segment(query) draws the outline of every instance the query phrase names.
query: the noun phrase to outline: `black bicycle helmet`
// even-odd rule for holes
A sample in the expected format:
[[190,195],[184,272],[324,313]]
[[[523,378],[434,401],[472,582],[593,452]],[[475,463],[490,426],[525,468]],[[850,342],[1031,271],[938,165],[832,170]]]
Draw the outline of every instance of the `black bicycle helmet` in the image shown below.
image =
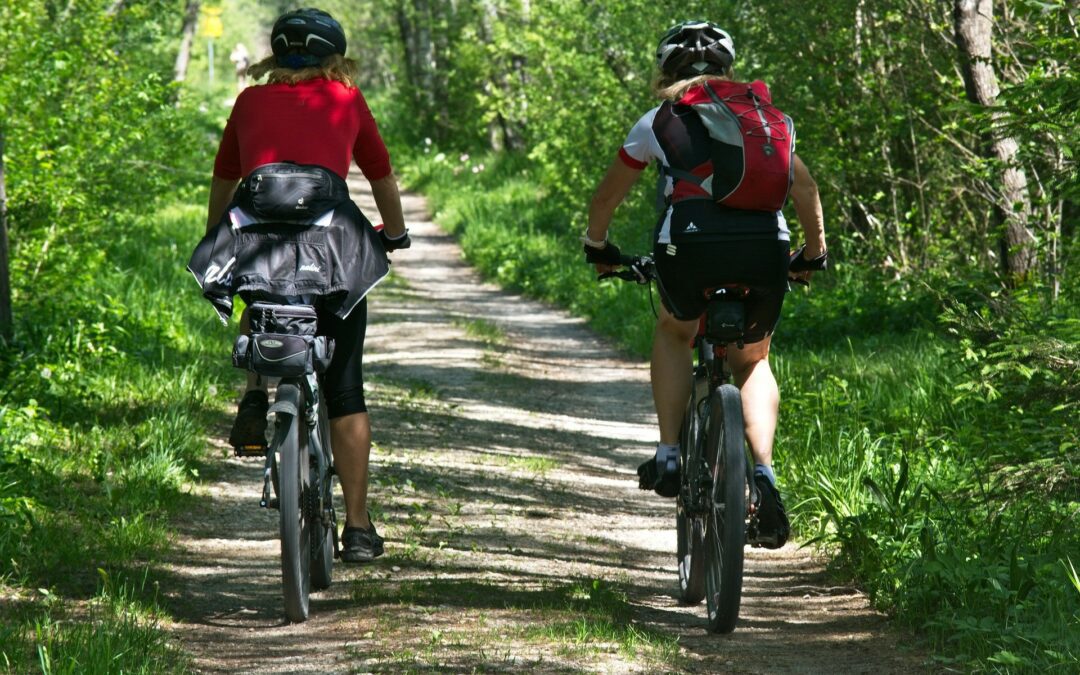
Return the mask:
[[656,51],[657,65],[662,72],[678,76],[694,76],[704,74],[724,74],[730,69],[735,57],[733,41],[730,35],[715,24],[705,21],[687,21],[674,26],[661,39]]
[[327,12],[313,8],[302,8],[284,14],[276,20],[271,33],[271,45],[273,53],[280,63],[290,56],[314,57],[318,59],[335,54],[344,55],[346,50],[346,36],[340,24]]

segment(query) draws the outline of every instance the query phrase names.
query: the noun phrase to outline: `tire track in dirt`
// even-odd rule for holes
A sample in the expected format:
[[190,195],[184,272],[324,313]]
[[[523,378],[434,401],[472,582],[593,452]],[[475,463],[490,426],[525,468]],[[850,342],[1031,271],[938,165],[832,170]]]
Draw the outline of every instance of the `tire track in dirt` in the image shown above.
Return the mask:
[[[656,439],[646,364],[622,356],[575,317],[485,284],[464,261],[454,240],[430,222],[422,197],[403,196],[414,248],[394,254],[393,277],[372,293],[365,364],[376,447],[373,451],[371,505],[387,543],[387,554],[372,566],[335,566],[335,585],[312,598],[312,618],[303,625],[285,624],[281,607],[276,513],[259,510],[260,462],[229,458],[224,443],[227,421],[217,431],[215,456],[203,468],[196,506],[176,523],[177,542],[161,586],[164,603],[176,619],[168,626],[202,672],[295,673],[445,671],[829,673],[844,672],[906,673],[926,670],[919,656],[901,649],[901,638],[855,589],[836,586],[809,553],[790,545],[778,551],[748,550],[741,624],[729,637],[705,633],[703,606],[683,607],[676,600],[673,503],[636,490],[635,467]],[[364,212],[376,213],[366,182],[352,181],[353,193]]]

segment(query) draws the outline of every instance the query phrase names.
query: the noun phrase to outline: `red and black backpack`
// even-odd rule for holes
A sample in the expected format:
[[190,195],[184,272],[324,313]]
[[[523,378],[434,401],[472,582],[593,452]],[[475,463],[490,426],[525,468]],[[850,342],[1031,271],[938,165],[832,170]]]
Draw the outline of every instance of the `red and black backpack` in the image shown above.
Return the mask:
[[699,116],[711,139],[710,160],[690,170],[667,167],[663,170],[675,179],[689,181],[699,187],[717,202],[730,208],[760,211],[779,211],[786,201],[792,180],[795,129],[791,118],[772,105],[770,92],[764,82],[741,83],[722,80],[711,80],[690,90],[674,105],[689,107]]

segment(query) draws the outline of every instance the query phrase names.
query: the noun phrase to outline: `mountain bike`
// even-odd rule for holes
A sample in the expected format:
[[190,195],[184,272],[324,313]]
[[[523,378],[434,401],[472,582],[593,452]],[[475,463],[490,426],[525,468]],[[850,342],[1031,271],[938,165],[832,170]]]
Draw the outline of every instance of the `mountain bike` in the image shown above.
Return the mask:
[[326,406],[321,396],[318,374],[326,370],[333,352],[333,342],[329,337],[316,335],[317,319],[314,306],[283,304],[272,302],[254,302],[250,307],[252,334],[239,336],[234,346],[233,364],[267,377],[279,377],[274,401],[268,411],[267,445],[261,446],[242,446],[235,451],[242,456],[261,456],[265,459],[260,507],[279,510],[282,577],[285,614],[291,622],[304,622],[309,616],[310,592],[326,589],[331,584],[333,559],[339,556],[336,515],[333,504],[334,471]]
[[[709,632],[726,633],[735,630],[740,609],[745,545],[774,545],[765,537],[759,538],[759,523],[754,505],[760,502],[753,475],[754,461],[745,440],[741,395],[732,378],[726,359],[728,345],[743,346],[745,323],[745,301],[752,291],[748,286],[733,284],[707,290],[708,301],[693,342],[695,356],[691,391],[680,432],[681,473],[679,493],[676,498],[677,555],[680,601],[691,605],[706,599]],[[624,256],[619,263],[625,268],[600,275],[600,279],[613,277],[649,286],[657,277],[653,259],[646,256]],[[803,258],[804,246],[791,253],[789,261],[789,281],[809,287],[809,281],[799,277],[798,272],[826,270],[826,254],[810,260]]]
[[[681,471],[679,493],[676,499],[677,556],[680,600],[690,605],[706,599],[708,631],[727,634],[736,627],[741,600],[744,546],[756,537],[756,519],[749,508],[757,499],[752,473],[754,465],[745,442],[741,396],[726,365],[726,346],[733,343],[741,348],[744,328],[744,301],[750,289],[737,285],[712,289],[694,341],[695,360],[692,389],[680,433]],[[601,275],[649,285],[656,277],[653,259],[644,257],[624,257],[624,269]]]

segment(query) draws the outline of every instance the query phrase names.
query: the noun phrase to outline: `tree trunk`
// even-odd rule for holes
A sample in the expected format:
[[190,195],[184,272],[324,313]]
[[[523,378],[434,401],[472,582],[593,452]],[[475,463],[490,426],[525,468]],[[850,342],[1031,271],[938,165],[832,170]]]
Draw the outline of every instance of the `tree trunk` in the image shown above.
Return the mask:
[[13,319],[10,284],[6,194],[6,190],[3,153],[4,153],[4,128],[0,123],[0,337],[8,338],[12,335]]
[[398,2],[396,9],[396,17],[400,35],[405,52],[406,69],[411,91],[418,108],[419,115],[430,120],[435,114],[434,83],[435,54],[430,31],[432,17],[428,0],[412,0],[410,8],[406,2]]
[[[1036,253],[1033,234],[1028,225],[1030,206],[1026,173],[1017,163],[1018,145],[1015,139],[991,131],[988,153],[989,158],[997,160],[1003,166],[995,209],[1004,224],[1004,235],[1001,242],[1003,270],[1012,282],[1022,281],[1036,266]],[[972,102],[985,107],[994,106],[999,92],[998,82],[991,61],[993,17],[993,0],[954,0],[954,28],[961,70],[968,99]]]
[[174,67],[174,81],[179,82],[185,80],[191,55],[191,51],[197,25],[200,4],[199,0],[188,0],[186,8],[181,32],[182,37],[180,46]]

